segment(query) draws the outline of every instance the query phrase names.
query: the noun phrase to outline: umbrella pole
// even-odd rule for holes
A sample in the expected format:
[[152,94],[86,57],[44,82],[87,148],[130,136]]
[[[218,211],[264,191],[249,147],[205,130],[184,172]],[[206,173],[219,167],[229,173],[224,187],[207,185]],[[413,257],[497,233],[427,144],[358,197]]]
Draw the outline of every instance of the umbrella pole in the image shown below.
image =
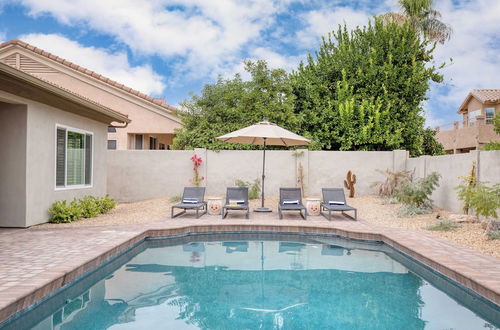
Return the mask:
[[271,209],[264,207],[265,193],[265,160],[266,142],[267,138],[264,137],[263,140],[264,140],[263,149],[263,162],[262,179],[262,183],[261,202],[261,207],[254,210],[256,212],[271,212]]

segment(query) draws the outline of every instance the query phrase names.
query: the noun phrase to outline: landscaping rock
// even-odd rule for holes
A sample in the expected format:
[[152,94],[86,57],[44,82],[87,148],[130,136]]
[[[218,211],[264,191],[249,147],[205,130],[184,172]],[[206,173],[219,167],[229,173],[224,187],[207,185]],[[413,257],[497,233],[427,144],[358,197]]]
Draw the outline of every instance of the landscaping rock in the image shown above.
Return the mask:
[[486,222],[486,228],[485,228],[487,232],[494,231],[499,231],[500,229],[500,220],[492,220],[490,221],[484,221],[485,224]]
[[477,222],[479,221],[477,217],[472,215],[460,214],[452,214],[448,215],[448,220],[458,223],[472,223]]

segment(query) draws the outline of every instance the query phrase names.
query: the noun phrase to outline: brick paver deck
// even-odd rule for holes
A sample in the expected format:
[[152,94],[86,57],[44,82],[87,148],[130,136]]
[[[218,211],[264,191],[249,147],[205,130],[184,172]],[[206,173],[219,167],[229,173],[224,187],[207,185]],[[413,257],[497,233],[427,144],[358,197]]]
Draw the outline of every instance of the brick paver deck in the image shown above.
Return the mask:
[[399,229],[376,227],[362,221],[353,221],[338,215],[333,221],[328,221],[321,217],[308,217],[307,222],[291,216],[284,220],[277,220],[277,214],[252,214],[251,220],[228,218],[222,220],[218,217],[206,215],[199,219],[184,217],[173,219],[167,218],[149,224],[51,229],[0,229],[0,322],[31,305],[46,296],[51,292],[72,281],[132,245],[147,237],[177,235],[192,232],[256,231],[306,233],[329,233],[351,238],[382,241],[445,275],[500,306],[500,263],[498,259],[423,233]]

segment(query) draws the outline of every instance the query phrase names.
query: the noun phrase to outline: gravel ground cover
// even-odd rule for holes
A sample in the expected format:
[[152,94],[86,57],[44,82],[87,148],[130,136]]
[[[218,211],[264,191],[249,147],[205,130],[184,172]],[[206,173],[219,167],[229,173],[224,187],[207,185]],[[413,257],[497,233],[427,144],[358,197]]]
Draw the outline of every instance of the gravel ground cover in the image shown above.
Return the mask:
[[[402,206],[398,204],[382,204],[382,200],[377,196],[361,196],[347,200],[349,204],[358,208],[358,218],[373,225],[421,231],[449,240],[459,245],[465,246],[500,259],[500,240],[488,240],[480,223],[463,223],[461,227],[447,232],[425,230],[427,226],[435,222],[438,212],[443,219],[452,212],[437,209],[431,214],[408,217],[398,217],[395,212]],[[40,229],[48,229],[87,226],[104,226],[145,223],[155,221],[170,215],[170,208],[173,204],[169,198],[158,198],[132,203],[121,203],[113,210],[107,214],[92,218],[64,224],[44,224],[32,227],[33,230]],[[277,198],[269,197],[266,201],[266,206],[276,211]],[[251,210],[260,206],[260,200],[255,200],[251,202]],[[277,213],[274,217],[277,221]]]

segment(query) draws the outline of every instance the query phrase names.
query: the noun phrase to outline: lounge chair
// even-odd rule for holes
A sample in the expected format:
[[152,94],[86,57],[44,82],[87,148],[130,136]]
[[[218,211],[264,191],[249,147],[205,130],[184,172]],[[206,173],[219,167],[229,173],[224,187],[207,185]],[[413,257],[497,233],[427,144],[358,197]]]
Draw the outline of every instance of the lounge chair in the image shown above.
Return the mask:
[[[323,199],[320,206],[320,214],[329,220],[331,220],[331,212],[339,211],[343,214],[352,218],[352,217],[344,213],[344,211],[354,211],[354,219],[357,220],[357,209],[348,205],[347,205],[343,188],[322,188],[322,195]],[[324,211],[328,211],[328,216],[322,212]]]
[[[205,191],[205,187],[185,187],[184,190],[181,202],[172,206],[171,211],[171,217],[174,218],[183,214],[188,210],[196,210],[196,217],[197,219],[201,216],[207,213],[207,204],[204,200]],[[184,209],[180,213],[174,214],[174,208]],[[198,212],[201,210],[203,213]]]
[[249,216],[249,209],[248,192],[248,188],[244,187],[230,187],[232,188],[227,188],[225,205],[222,208],[222,220],[227,216],[229,210],[247,210],[245,215],[248,220]]
[[[282,211],[299,211],[304,220],[308,219],[307,218],[307,210],[305,206],[304,206],[302,202],[301,189],[299,188],[280,188],[280,198],[278,207],[279,219],[282,219],[283,217]],[[301,212],[304,211],[304,214]]]

